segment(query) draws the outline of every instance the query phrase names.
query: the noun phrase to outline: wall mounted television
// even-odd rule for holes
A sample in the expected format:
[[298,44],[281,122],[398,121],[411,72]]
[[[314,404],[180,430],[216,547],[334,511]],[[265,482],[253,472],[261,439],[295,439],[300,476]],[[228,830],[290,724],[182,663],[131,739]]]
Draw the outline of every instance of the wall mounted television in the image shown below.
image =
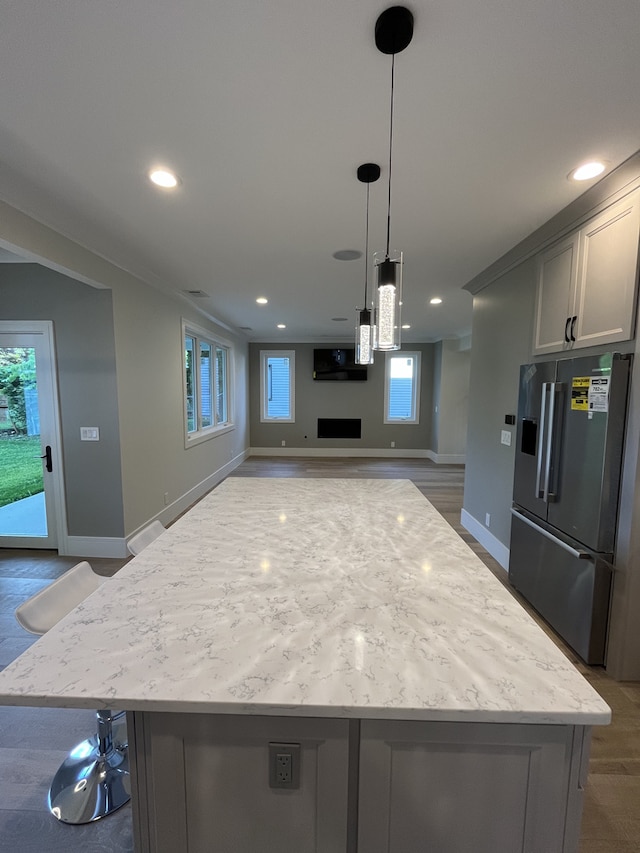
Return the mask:
[[355,364],[355,348],[339,349],[314,349],[313,380],[340,381],[363,381],[367,379],[367,365]]

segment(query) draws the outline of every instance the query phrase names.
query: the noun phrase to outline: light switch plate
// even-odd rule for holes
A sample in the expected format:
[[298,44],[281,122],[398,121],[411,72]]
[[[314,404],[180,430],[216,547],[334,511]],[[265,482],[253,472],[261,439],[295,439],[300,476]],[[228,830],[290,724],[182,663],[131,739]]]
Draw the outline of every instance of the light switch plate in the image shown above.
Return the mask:
[[99,427],[80,427],[81,441],[99,441]]
[[507,430],[501,430],[501,444],[508,446],[512,445],[511,444],[511,432]]

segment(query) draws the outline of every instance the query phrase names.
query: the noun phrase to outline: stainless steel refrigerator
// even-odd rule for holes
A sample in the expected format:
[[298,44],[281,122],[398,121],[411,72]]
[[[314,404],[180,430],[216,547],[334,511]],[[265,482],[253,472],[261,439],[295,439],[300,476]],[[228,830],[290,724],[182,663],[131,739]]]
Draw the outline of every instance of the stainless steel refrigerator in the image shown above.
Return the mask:
[[605,663],[608,614],[615,552],[615,539],[631,355],[606,354],[530,364],[521,366],[509,568],[509,580],[568,644],[589,664]]

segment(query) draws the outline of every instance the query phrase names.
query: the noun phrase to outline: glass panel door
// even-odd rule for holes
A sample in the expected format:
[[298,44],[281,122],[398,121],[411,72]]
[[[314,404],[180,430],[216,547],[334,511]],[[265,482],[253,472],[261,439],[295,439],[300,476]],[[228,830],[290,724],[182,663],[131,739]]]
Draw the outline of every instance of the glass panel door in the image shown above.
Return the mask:
[[0,347],[0,472],[0,535],[47,537],[47,526],[41,446],[35,347]]
[[0,321],[0,547],[27,548],[56,548],[58,544],[58,517],[63,523],[61,455],[58,450],[57,403],[55,388],[52,328],[50,323]]

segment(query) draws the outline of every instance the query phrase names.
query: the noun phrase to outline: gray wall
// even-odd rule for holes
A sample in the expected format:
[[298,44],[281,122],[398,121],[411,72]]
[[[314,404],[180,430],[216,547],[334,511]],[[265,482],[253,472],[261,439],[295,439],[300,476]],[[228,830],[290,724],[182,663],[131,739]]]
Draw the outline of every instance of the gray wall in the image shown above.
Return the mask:
[[[405,344],[404,350],[421,352],[420,424],[384,424],[384,395],[385,361],[383,354],[377,353],[375,364],[368,366],[368,379],[362,382],[313,381],[313,348],[339,348],[346,344],[323,343],[319,344],[250,344],[249,353],[250,399],[250,439],[252,447],[280,447],[283,439],[287,447],[302,448],[390,448],[393,440],[397,449],[431,449],[434,354],[435,344]],[[260,422],[260,350],[295,350],[295,400],[296,422],[292,424],[268,424]],[[330,440],[317,438],[317,418],[362,418],[362,438],[358,440]]]
[[[112,304],[111,291],[93,288],[35,264],[2,264],[0,268],[0,320],[53,320],[56,349],[68,533],[77,536],[121,537],[124,533],[119,431]],[[100,426],[100,442],[80,442],[80,426]]]
[[[505,414],[516,414],[519,379],[519,365],[530,361],[535,297],[535,261],[530,259],[497,280],[474,297],[466,468],[465,478],[464,509],[484,525],[487,512],[491,515],[490,532],[508,547],[510,532],[510,511],[513,481],[515,428],[504,425]],[[510,447],[499,443],[502,429],[511,430],[514,440]]]
[[439,455],[446,456],[464,455],[466,451],[470,378],[470,347],[467,341],[453,340],[443,340],[441,344],[440,387],[437,417],[439,424],[438,446],[437,451]]
[[439,453],[440,421],[440,410],[441,382],[443,350],[443,341],[439,341],[434,344],[433,388],[433,395],[431,405],[432,419],[430,441],[429,447],[435,453]]
[[[199,315],[187,305],[141,284],[131,287],[114,287],[113,292],[125,521],[127,535],[163,510],[166,492],[169,504],[173,504],[208,477],[234,461],[240,461],[248,445],[248,427],[247,342]],[[232,345],[233,351],[232,401],[234,429],[212,437],[207,441],[185,448],[182,331],[182,317]]]

